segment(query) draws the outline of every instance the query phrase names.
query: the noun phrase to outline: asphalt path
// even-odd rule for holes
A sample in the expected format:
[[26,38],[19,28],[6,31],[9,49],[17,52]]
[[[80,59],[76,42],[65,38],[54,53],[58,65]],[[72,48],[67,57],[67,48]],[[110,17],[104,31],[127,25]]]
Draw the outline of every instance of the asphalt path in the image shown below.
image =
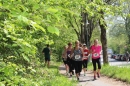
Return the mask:
[[[126,82],[119,81],[115,79],[109,78],[105,76],[100,75],[102,76],[99,78],[96,79],[98,80],[93,80],[93,71],[91,70],[86,72],[86,76],[85,77],[83,72],[82,71],[80,76],[79,79],[77,86],[130,86],[130,84],[124,83]],[[111,59],[109,55],[108,60],[110,65],[113,66],[122,66],[129,65],[130,63],[129,61],[128,63],[125,61],[118,61],[114,59]],[[72,79],[76,81],[76,77],[74,74],[70,79],[69,74],[68,76],[64,74],[66,74],[64,65],[62,65],[59,67],[60,73],[64,75],[69,79],[72,80]],[[101,61],[103,65],[103,59],[101,56]]]

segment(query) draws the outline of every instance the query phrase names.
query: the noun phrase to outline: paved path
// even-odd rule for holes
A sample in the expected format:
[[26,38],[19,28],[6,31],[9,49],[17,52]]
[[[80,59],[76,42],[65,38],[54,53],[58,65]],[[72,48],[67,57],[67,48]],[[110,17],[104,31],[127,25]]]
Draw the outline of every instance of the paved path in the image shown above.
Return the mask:
[[[81,71],[80,80],[77,86],[130,86],[130,84],[127,84],[123,82],[115,80],[116,79],[112,79],[105,76],[101,76],[100,78],[97,78],[97,80],[93,80],[93,72],[91,71],[87,71],[86,74],[86,76],[83,75],[83,71],[82,73]],[[65,69],[64,65],[61,65],[59,68],[60,73],[64,75],[65,75],[66,71],[65,73]],[[71,80],[72,79],[76,80],[76,76],[75,75],[71,78],[70,79],[68,75],[67,78]]]

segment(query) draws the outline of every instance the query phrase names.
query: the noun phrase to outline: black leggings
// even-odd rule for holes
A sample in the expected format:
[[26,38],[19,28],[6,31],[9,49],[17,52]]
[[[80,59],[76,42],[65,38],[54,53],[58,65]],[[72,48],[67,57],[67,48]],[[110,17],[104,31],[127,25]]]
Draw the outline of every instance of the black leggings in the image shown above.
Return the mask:
[[98,69],[101,69],[101,65],[100,58],[96,58],[98,59],[92,59],[93,66],[93,70],[96,71],[96,62],[98,65]]
[[74,61],[71,59],[69,59],[68,62],[69,69],[69,73],[73,71],[74,69]]
[[75,73],[80,73],[82,70],[82,61],[74,61],[74,63]]
[[83,60],[83,68],[87,68],[88,60]]

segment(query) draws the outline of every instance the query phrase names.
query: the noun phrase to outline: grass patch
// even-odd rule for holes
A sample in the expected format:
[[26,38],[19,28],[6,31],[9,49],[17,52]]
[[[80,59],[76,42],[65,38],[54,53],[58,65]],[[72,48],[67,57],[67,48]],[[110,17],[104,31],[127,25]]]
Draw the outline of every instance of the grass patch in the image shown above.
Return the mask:
[[34,68],[33,67],[29,67],[26,71],[24,68],[20,68],[16,65],[12,63],[5,65],[4,63],[0,63],[1,64],[3,64],[3,66],[0,66],[0,86],[76,86],[76,81],[70,80],[64,76],[59,73],[59,67],[60,63],[56,62],[51,62],[51,64],[50,68],[44,67],[43,64],[40,65]]
[[101,72],[102,74],[110,77],[113,78],[123,81],[128,82],[126,83],[130,83],[130,68],[124,66],[124,67],[110,66],[103,66],[101,70]]
[[90,63],[89,61],[87,69],[89,70],[93,70],[93,66],[91,61]]

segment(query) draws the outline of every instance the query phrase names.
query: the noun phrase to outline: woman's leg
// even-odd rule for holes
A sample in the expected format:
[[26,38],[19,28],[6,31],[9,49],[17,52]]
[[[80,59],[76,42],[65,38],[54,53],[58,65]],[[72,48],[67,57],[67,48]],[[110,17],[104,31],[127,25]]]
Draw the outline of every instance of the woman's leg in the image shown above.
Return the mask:
[[84,77],[86,72],[87,66],[87,64],[88,60],[83,60],[83,65],[84,75]]
[[98,69],[97,74],[98,78],[100,78],[100,74],[101,64],[100,58],[97,59]]
[[79,63],[78,67],[79,65],[79,75],[82,70],[82,63],[84,62],[80,61],[77,63]]
[[76,74],[77,80],[79,80],[79,69],[78,64],[79,66],[78,61],[74,61],[75,74]]
[[92,59],[93,67],[94,75],[94,79],[96,79],[96,59]]

